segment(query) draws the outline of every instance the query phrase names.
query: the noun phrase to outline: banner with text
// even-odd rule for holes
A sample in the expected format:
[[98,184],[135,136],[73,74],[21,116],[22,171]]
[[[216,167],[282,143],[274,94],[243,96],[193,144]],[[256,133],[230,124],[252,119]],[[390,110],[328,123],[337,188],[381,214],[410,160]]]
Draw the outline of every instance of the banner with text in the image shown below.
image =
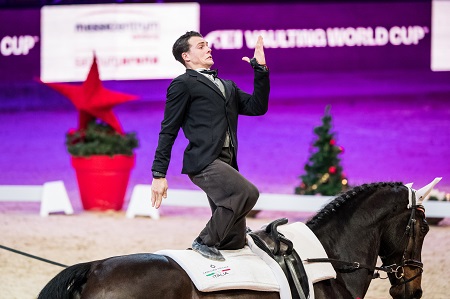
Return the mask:
[[48,6],[42,8],[41,20],[42,28],[41,78],[44,82],[83,81],[86,77],[95,52],[98,61],[101,80],[157,79],[172,78],[184,70],[183,66],[173,58],[172,51],[173,42],[188,29],[199,30],[200,9],[198,3],[180,3],[178,4],[119,4]]
[[[431,3],[421,2],[407,2],[360,3],[278,4],[260,4],[256,9],[254,5],[201,5],[201,31],[212,48],[214,60],[223,73],[240,73],[246,70],[246,66],[241,61],[242,56],[252,56],[255,43],[259,35],[263,35],[269,67],[275,72],[338,71],[403,69],[430,69],[431,11]],[[238,14],[242,17],[229,17]]]
[[264,35],[267,60],[273,73],[300,72],[327,72],[406,69],[444,71],[450,71],[450,34],[447,17],[450,7],[446,1],[396,1],[376,3],[261,4],[256,8],[249,4],[204,4],[200,6],[196,3],[164,4],[57,5],[44,7],[41,11],[33,9],[0,10],[0,80],[28,80],[40,76],[45,81],[81,81],[85,79],[94,54],[98,57],[101,79],[107,80],[150,79],[170,79],[184,71],[183,66],[174,60],[171,51],[173,43],[180,35],[189,30],[200,30],[211,45],[216,68],[220,68],[221,74],[248,74],[248,65],[240,60],[244,56],[252,56],[257,35]]
[[0,80],[31,80],[39,75],[40,47],[40,11],[37,9],[25,9],[21,10],[0,10]]

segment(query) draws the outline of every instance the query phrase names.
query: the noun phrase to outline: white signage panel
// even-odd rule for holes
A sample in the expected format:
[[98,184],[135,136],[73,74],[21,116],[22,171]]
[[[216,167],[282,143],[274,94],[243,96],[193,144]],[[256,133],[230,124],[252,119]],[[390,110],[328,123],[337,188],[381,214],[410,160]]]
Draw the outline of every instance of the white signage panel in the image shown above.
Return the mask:
[[433,29],[432,33],[431,54],[431,69],[434,71],[450,71],[450,1],[438,0],[434,0],[432,3],[432,27]]
[[200,9],[198,3],[179,3],[175,4],[111,4],[89,5],[44,6],[41,10],[41,79],[45,82],[65,82],[84,81],[91,65],[94,54],[97,56],[101,80],[167,79],[172,78],[184,71],[184,67],[173,58],[172,51],[172,46],[176,39],[187,31],[192,30],[199,31]]

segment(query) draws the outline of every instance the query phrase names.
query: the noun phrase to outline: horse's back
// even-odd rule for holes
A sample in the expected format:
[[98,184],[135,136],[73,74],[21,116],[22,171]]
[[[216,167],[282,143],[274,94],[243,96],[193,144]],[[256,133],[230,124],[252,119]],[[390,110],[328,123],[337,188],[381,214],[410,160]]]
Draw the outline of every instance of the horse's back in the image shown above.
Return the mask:
[[279,294],[271,292],[260,292],[245,290],[228,290],[220,292],[203,293],[197,290],[187,274],[176,262],[169,257],[157,254],[143,253],[114,257],[98,262],[93,263],[91,269],[91,273],[84,287],[81,298],[84,299],[97,299],[104,298],[113,299],[118,298],[122,299],[126,298],[141,299],[153,298],[178,299],[216,298],[267,299],[279,298]]
[[106,298],[110,299],[119,298],[196,298],[192,294],[196,292],[188,276],[184,270],[175,262],[171,259],[161,255],[145,253],[108,258],[100,262],[93,263],[90,274],[83,289],[81,298]]

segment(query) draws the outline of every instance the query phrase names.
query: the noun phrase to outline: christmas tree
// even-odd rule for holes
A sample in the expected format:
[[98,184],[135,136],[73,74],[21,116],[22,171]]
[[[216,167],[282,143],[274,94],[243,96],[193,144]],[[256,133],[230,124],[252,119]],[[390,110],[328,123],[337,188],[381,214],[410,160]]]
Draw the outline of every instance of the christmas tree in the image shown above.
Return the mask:
[[347,189],[348,185],[347,179],[340,164],[340,159],[338,156],[343,153],[344,149],[336,144],[335,133],[331,132],[332,124],[332,118],[330,112],[331,106],[325,107],[325,113],[322,119],[322,125],[315,128],[314,132],[317,138],[313,145],[316,149],[312,154],[304,168],[306,173],[300,176],[302,182],[299,187],[295,187],[295,193],[308,195],[319,194],[327,196],[335,195]]

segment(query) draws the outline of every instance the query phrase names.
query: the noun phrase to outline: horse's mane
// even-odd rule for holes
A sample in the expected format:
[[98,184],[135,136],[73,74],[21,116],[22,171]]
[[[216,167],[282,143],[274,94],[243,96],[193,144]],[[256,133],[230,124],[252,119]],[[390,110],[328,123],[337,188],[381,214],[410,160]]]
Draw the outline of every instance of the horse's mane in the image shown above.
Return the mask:
[[363,195],[367,196],[372,194],[380,188],[383,187],[396,187],[404,184],[400,182],[377,182],[379,183],[364,184],[353,188],[344,193],[339,194],[338,196],[324,207],[314,216],[306,223],[310,228],[316,227],[317,226],[324,221],[326,221],[339,209]]

